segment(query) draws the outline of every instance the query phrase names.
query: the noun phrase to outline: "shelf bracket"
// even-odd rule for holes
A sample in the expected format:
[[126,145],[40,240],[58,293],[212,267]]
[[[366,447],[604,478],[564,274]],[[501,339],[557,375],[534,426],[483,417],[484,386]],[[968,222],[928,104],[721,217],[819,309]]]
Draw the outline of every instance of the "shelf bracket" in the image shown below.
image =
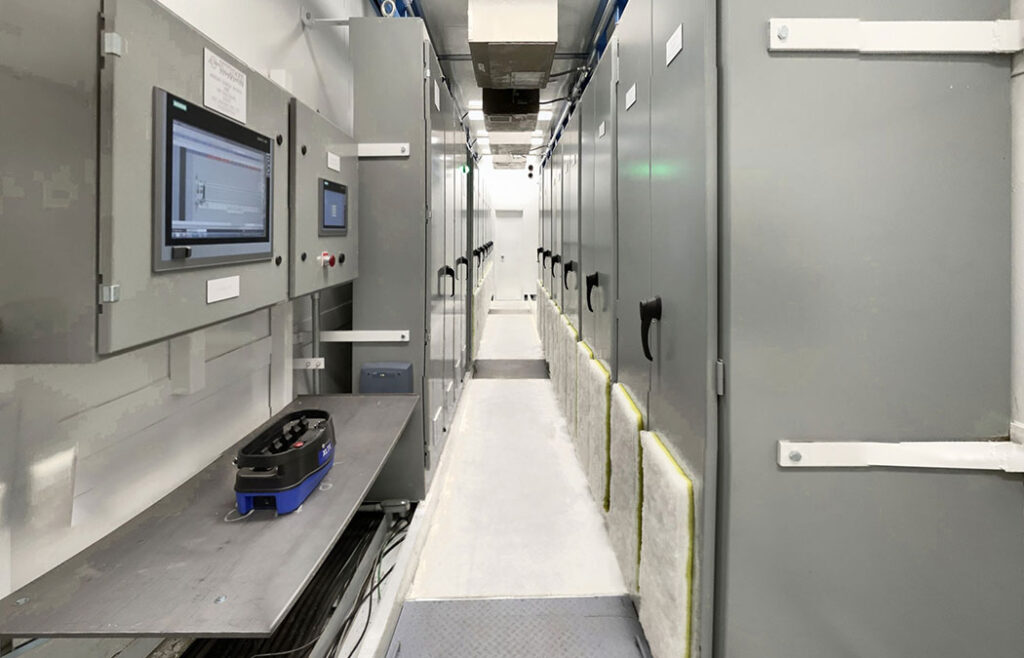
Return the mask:
[[293,359],[293,370],[301,370],[305,371],[316,370],[322,370],[326,369],[326,361],[324,357],[309,357],[307,358],[301,358]]
[[321,26],[348,27],[350,23],[349,19],[319,18],[315,16],[310,7],[304,6],[300,6],[300,20],[305,28]]
[[967,21],[864,21],[853,18],[772,18],[769,22],[769,52],[843,52],[885,54],[1012,54],[1024,50],[1024,31],[1020,20]]
[[778,442],[778,465],[784,468],[869,468],[874,467],[928,469],[948,469],[994,471],[1010,473],[1024,473],[1024,444],[1006,440],[996,441],[871,442],[849,441],[825,442],[791,441],[782,440]]

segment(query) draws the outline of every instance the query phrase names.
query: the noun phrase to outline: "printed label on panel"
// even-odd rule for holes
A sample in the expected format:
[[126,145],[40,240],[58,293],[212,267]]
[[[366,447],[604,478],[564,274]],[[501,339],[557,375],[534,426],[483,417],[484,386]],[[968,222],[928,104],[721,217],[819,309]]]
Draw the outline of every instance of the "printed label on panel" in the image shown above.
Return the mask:
[[246,104],[247,82],[246,74],[209,49],[204,49],[204,105],[244,124],[246,120]]

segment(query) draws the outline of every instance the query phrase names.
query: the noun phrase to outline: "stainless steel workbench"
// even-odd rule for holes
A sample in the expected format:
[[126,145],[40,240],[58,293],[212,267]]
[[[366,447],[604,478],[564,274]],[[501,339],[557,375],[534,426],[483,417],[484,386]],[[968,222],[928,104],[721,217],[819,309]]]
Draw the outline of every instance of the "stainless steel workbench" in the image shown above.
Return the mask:
[[335,465],[320,486],[295,513],[275,518],[274,512],[262,511],[232,523],[225,520],[234,508],[234,456],[243,440],[194,477],[118,530],[48,573],[0,601],[0,636],[33,637],[139,636],[256,637],[272,634],[357,510],[403,432],[418,400],[417,396],[383,396],[314,396],[299,398],[281,413],[312,407],[328,410],[334,420],[337,444]]

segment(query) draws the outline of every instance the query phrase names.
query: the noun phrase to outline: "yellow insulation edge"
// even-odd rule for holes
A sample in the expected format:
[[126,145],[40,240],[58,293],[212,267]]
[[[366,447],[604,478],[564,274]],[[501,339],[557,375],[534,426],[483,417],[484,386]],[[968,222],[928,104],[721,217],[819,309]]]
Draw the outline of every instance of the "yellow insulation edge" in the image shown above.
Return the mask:
[[693,584],[695,529],[695,506],[693,482],[668,449],[656,432],[650,432],[651,436],[676,470],[686,483],[689,513],[689,534],[690,540],[687,552],[686,580],[687,602],[686,607],[687,611],[686,646],[686,658],[690,658],[692,643],[693,607]]

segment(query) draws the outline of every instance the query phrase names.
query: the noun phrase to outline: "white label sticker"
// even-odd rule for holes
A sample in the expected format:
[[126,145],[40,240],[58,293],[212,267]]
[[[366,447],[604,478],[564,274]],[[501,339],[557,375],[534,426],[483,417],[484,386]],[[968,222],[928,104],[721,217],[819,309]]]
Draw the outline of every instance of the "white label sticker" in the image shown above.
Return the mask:
[[240,297],[240,276],[232,276],[207,281],[207,303],[210,304],[229,299]]
[[341,159],[339,155],[328,151],[327,154],[327,165],[328,169],[338,172],[342,171],[341,170]]
[[681,23],[668,40],[665,47],[665,62],[667,68],[683,49],[683,27]]
[[604,137],[606,133],[606,123],[602,121],[599,125],[598,130],[598,136],[600,137]]
[[204,105],[209,108],[221,113],[242,123],[246,123],[247,75],[209,49],[204,49]]
[[628,110],[634,105],[637,99],[637,93],[636,82],[627,90],[625,97],[625,109]]
[[440,112],[441,106],[440,88],[436,80],[433,84],[434,92],[434,103],[436,110]]

